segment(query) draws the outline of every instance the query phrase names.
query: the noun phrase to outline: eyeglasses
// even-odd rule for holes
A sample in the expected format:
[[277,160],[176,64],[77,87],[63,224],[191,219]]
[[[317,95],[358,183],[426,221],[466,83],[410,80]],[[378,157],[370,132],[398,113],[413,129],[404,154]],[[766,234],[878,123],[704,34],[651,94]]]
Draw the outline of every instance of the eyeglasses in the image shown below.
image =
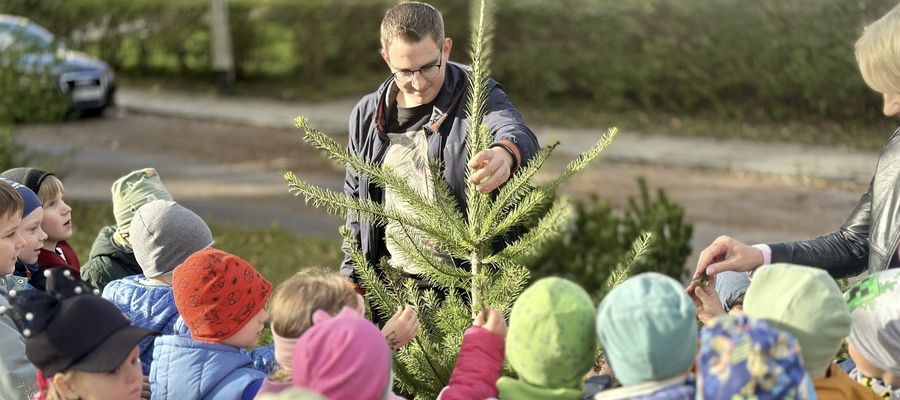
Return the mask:
[[398,81],[404,83],[411,81],[417,71],[424,79],[431,79],[436,78],[438,74],[443,63],[439,62],[436,64],[425,66],[417,70],[406,70],[398,71],[393,73],[394,78]]

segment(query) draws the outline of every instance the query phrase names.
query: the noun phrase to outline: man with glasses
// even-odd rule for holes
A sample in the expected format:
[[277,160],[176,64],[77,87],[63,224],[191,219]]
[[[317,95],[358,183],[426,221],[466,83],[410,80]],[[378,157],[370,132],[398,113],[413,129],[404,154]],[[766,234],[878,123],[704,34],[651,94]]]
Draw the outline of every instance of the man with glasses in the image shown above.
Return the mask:
[[[453,41],[444,35],[443,21],[440,12],[430,5],[417,2],[406,2],[387,10],[381,25],[381,55],[391,72],[389,78],[373,93],[366,96],[357,104],[350,118],[350,150],[370,161],[389,166],[421,193],[431,193],[429,162],[437,160],[443,167],[443,173],[461,209],[465,209],[467,156],[466,135],[467,70],[465,66],[448,61]],[[488,85],[489,94],[484,122],[490,129],[495,141],[489,148],[478,153],[468,164],[477,170],[469,179],[481,192],[490,193],[506,182],[514,171],[538,151],[539,146],[536,138],[497,82],[491,80]],[[352,215],[346,221],[370,264],[378,266],[382,257],[389,257],[391,265],[414,277],[421,273],[402,257],[393,238],[407,236],[399,224],[389,223],[387,227],[360,220]],[[348,168],[345,183],[345,192],[349,195],[378,202],[402,211],[408,206],[389,191],[378,186]],[[340,271],[356,283],[356,277],[348,254]],[[440,253],[438,244],[424,245],[449,262],[449,257]]]

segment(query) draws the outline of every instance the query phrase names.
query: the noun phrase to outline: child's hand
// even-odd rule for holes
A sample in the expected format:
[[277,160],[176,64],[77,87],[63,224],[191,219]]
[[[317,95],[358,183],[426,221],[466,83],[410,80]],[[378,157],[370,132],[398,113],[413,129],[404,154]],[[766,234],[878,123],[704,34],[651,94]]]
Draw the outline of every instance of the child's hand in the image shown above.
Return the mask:
[[141,399],[144,400],[149,400],[151,397],[151,388],[149,380],[149,377],[145,375],[144,377],[143,375],[143,383],[141,395]]
[[704,324],[716,317],[720,315],[727,314],[715,289],[715,276],[711,276],[705,286],[696,286],[691,294],[691,298],[695,304],[698,319]]
[[488,308],[479,313],[476,317],[473,323],[473,326],[479,326],[501,337],[505,337],[508,329],[505,321],[502,315],[496,310]]
[[382,330],[382,332],[388,342],[391,349],[395,351],[405,346],[415,338],[419,325],[419,321],[415,310],[409,304],[404,307],[401,307],[388,321]]

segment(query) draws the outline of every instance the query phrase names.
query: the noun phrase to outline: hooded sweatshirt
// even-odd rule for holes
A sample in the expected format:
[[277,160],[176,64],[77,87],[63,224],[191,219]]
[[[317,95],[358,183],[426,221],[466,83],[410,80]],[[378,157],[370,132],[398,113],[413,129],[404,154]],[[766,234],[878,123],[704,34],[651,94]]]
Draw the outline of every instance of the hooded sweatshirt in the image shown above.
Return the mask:
[[518,374],[518,378],[502,377],[497,381],[500,399],[518,399],[533,398],[561,400],[582,398],[584,391],[584,377],[593,365],[595,352],[596,336],[594,332],[595,318],[594,307],[589,295],[579,285],[564,279],[551,277],[539,280],[524,291],[513,305],[507,337],[507,361]]

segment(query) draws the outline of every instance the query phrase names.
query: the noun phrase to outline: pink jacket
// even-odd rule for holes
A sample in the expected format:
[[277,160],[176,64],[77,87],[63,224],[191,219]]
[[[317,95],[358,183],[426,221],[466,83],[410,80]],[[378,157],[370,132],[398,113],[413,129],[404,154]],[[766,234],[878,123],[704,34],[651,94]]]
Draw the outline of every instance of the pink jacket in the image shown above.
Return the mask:
[[448,386],[438,395],[438,400],[464,400],[497,398],[498,393],[496,383],[502,373],[505,347],[504,338],[480,327],[471,327],[465,332],[459,355]]

